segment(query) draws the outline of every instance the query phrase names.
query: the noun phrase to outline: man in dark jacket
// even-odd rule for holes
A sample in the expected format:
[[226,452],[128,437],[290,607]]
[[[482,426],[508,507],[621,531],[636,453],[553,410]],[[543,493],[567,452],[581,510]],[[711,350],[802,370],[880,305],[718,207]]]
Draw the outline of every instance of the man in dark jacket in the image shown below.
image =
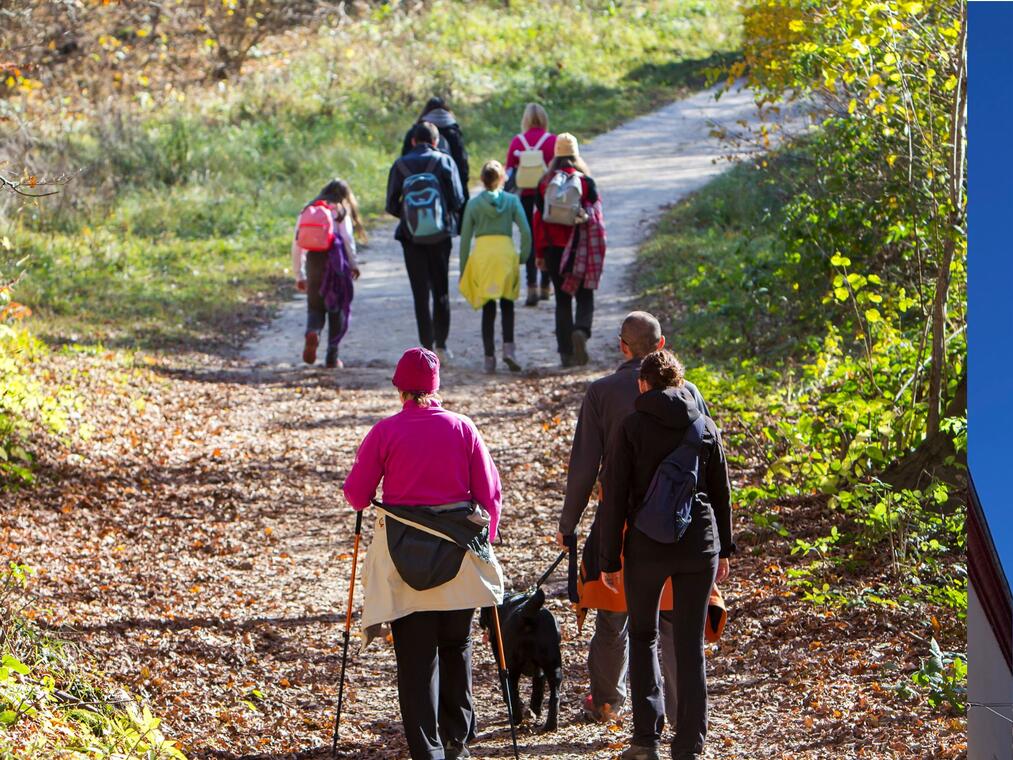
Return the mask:
[[465,201],[459,174],[451,156],[438,150],[439,131],[430,122],[422,122],[414,127],[412,134],[412,149],[393,164],[388,177],[386,211],[401,220],[404,182],[409,175],[431,172],[439,179],[446,237],[438,242],[420,243],[413,241],[403,219],[397,226],[395,237],[402,244],[405,262],[411,286],[420,342],[423,347],[435,350],[444,363],[451,358],[446,345],[450,324],[449,263],[452,245],[451,236],[456,230],[456,223]]
[[[666,346],[660,323],[648,312],[634,311],[625,318],[619,335],[620,349],[626,360],[614,373],[594,382],[588,387],[579,415],[571,450],[565,499],[559,522],[557,541],[562,547],[566,537],[574,534],[601,473],[606,453],[606,445],[625,418],[633,412],[635,400],[639,394],[637,380],[643,356]],[[604,719],[603,708],[607,703],[616,714],[627,698],[626,677],[628,666],[628,613],[597,609],[595,620],[595,631],[590,644],[588,663],[592,692],[585,698],[583,706],[586,716],[596,720]],[[666,656],[673,649],[667,643],[661,647],[664,678],[666,711],[673,726],[675,715],[675,674],[673,658]],[[671,612],[661,614],[661,636],[663,642],[672,642]],[[697,400],[700,409],[706,410],[706,404],[695,386],[687,382],[686,386]],[[590,560],[597,565],[597,556]]]

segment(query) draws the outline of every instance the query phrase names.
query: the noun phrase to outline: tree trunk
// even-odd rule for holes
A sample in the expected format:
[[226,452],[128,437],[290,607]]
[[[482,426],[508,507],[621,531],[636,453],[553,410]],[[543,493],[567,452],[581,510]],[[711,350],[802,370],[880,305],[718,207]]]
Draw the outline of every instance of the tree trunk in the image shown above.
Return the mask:
[[946,320],[948,293],[951,280],[950,271],[956,248],[956,234],[964,218],[963,188],[964,160],[965,155],[964,128],[967,90],[966,75],[966,4],[961,11],[961,30],[957,45],[957,69],[955,73],[958,84],[955,90],[953,111],[950,125],[949,142],[951,153],[948,182],[948,198],[949,204],[942,256],[937,275],[931,315],[932,342],[928,400],[927,439],[931,439],[940,433],[940,409],[945,378],[946,358]]

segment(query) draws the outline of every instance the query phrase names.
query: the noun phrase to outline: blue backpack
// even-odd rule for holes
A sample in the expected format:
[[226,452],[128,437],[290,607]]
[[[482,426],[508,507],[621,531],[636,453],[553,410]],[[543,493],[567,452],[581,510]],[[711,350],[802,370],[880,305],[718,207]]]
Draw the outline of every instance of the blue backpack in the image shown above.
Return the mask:
[[440,242],[450,237],[451,233],[448,225],[442,186],[435,172],[440,159],[434,156],[423,172],[412,173],[403,160],[398,162],[399,170],[404,177],[402,185],[402,208],[401,221],[411,241],[418,244],[430,244]]
[[672,544],[678,542],[685,533],[692,520],[692,509],[696,501],[701,472],[704,468],[701,453],[706,417],[701,415],[687,430],[679,446],[668,455],[658,466],[641,506],[634,519],[634,526],[652,539],[661,543]]

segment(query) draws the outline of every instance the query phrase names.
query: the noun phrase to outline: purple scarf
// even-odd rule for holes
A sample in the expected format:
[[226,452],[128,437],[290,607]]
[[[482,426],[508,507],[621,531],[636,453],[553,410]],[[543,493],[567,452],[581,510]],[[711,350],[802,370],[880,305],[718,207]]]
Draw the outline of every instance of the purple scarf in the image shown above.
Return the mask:
[[327,254],[327,259],[320,287],[320,293],[328,312],[341,311],[344,317],[340,333],[330,337],[329,346],[336,347],[347,332],[350,319],[350,309],[353,296],[353,278],[341,236],[336,236],[333,244]]

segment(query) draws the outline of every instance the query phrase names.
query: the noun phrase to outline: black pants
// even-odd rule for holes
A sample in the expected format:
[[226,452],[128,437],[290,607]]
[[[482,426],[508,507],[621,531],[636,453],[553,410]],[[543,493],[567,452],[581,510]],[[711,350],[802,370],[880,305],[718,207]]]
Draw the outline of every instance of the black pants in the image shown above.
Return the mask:
[[[530,287],[537,286],[539,278],[541,287],[549,288],[550,278],[548,272],[541,272],[538,278],[539,272],[536,266],[534,253],[532,252],[525,264],[526,284]],[[533,216],[536,194],[530,194],[526,195],[522,194],[520,198],[523,209],[530,228],[533,228]]]
[[328,329],[327,351],[329,356],[337,356],[339,341],[344,329],[345,315],[343,311],[327,311],[320,289],[329,253],[320,251],[307,251],[305,265],[307,280],[307,314],[306,333],[321,333],[326,325]]
[[[566,271],[561,271],[563,249],[558,247],[547,247],[545,251],[545,261],[555,292],[555,328],[558,351],[563,357],[573,355],[572,333],[574,329],[580,329],[590,336],[594,309],[594,291],[581,286],[574,296],[562,291],[562,284],[566,277]],[[572,257],[566,269],[571,269]],[[576,315],[574,316],[574,300],[576,304]]]
[[675,737],[672,743],[673,758],[679,752],[702,753],[707,730],[707,692],[704,647],[704,629],[710,591],[715,580],[718,556],[681,557],[672,545],[655,542],[636,528],[631,528],[627,534],[624,555],[624,584],[629,614],[630,670],[634,730],[633,744],[658,747],[664,722],[665,708],[657,653],[660,597],[666,579],[672,579],[674,606],[672,618],[676,668],[676,710]]
[[[494,332],[497,302],[490,299],[482,308],[482,337],[485,354],[488,357],[495,356],[495,343]],[[504,298],[499,301],[500,309],[502,316],[503,343],[514,343],[514,302]]]
[[408,242],[402,243],[406,267],[411,287],[420,344],[426,348],[445,348],[450,325],[449,264],[452,244],[449,238],[445,241],[430,245],[418,245]]
[[391,623],[396,658],[399,698],[404,730],[412,760],[443,760],[444,747],[452,743],[461,747],[476,736],[476,724],[472,700],[471,645],[470,632],[474,609],[442,612],[416,612]]

